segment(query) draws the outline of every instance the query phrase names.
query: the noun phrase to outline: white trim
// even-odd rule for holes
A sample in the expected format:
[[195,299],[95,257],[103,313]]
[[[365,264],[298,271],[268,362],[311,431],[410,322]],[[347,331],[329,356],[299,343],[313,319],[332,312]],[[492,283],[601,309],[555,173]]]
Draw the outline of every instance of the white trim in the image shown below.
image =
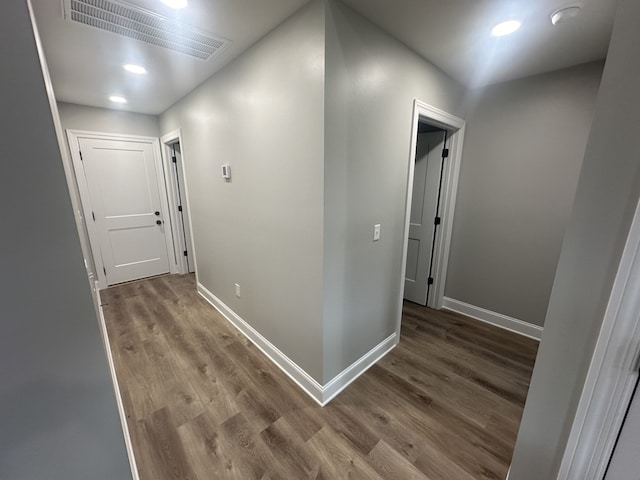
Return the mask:
[[562,461],[558,477],[559,480],[599,480],[603,478],[624,420],[625,414],[632,399],[633,391],[638,379],[638,359],[640,355],[640,314],[640,204],[636,208],[635,214],[617,272],[601,328]]
[[394,332],[364,355],[323,386],[323,406],[327,404],[354,381],[393,349],[398,343],[397,338],[397,334]]
[[539,341],[542,336],[543,328],[537,325],[533,324],[511,317],[447,297],[443,298],[443,308],[454,312],[459,313],[483,322]]
[[407,180],[407,196],[405,202],[405,221],[404,225],[400,293],[397,309],[398,313],[396,328],[396,335],[400,336],[408,244],[413,183],[415,168],[415,155],[417,143],[418,123],[422,121],[448,131],[450,156],[444,167],[441,203],[441,226],[436,233],[436,243],[434,252],[433,293],[428,300],[428,306],[437,309],[442,308],[443,304],[445,282],[447,274],[450,245],[457,192],[465,129],[465,120],[416,99],[414,101],[410,144],[409,165],[409,172]]
[[[80,196],[80,201],[85,218],[91,218],[93,209],[91,204],[88,185],[84,172],[84,167],[80,158],[79,139],[84,138],[120,141],[132,141],[150,144],[153,148],[155,165],[158,173],[164,171],[159,139],[155,137],[151,137],[108,133],[70,129],[66,133],[74,170],[75,178]],[[97,228],[94,222],[86,221],[85,224],[87,228],[91,248],[96,269],[96,274],[100,289],[107,288],[107,280],[103,270],[105,266],[102,257]],[[162,216],[170,219],[164,175],[158,174],[157,179],[160,196]],[[165,241],[167,249],[167,256],[174,247],[172,228],[166,229]],[[177,264],[173,261],[169,261],[170,273],[177,273]]]
[[[123,403],[111,350],[111,346],[106,325],[104,314],[101,301],[99,301],[98,312],[99,310],[99,325],[103,341],[108,364],[114,388],[118,412],[120,417],[123,434],[133,480],[139,480],[139,476],[130,433],[128,427],[126,414]],[[98,289],[97,281],[94,288]],[[100,295],[98,290],[98,296]]]
[[323,386],[314,379],[303,369],[288,357],[206,288],[201,283],[197,283],[197,292],[226,318],[231,324],[243,334],[279,368],[287,375],[304,391],[321,406],[324,406],[380,359],[395,347],[397,336],[395,332]]
[[[191,223],[191,211],[189,205],[185,166],[184,147],[181,129],[177,129],[160,137],[161,149],[167,196],[175,245],[174,252],[177,262],[178,273],[184,274],[189,273],[187,261],[182,254],[182,250],[187,250],[195,271],[197,266],[193,237],[193,231]],[[170,145],[175,143],[180,143],[181,158],[180,165],[183,189],[181,192],[183,210],[182,212],[187,231],[188,244],[185,243],[180,226],[180,213],[177,208],[177,201],[178,195],[175,186],[180,180],[175,175],[170,153],[169,149]]]

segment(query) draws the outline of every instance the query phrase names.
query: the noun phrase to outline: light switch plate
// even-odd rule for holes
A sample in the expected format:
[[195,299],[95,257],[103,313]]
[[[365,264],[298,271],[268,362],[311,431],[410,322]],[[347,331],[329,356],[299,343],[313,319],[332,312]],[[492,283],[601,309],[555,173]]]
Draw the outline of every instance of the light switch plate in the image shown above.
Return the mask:
[[381,225],[379,224],[374,225],[373,241],[376,241],[380,240],[381,230]]

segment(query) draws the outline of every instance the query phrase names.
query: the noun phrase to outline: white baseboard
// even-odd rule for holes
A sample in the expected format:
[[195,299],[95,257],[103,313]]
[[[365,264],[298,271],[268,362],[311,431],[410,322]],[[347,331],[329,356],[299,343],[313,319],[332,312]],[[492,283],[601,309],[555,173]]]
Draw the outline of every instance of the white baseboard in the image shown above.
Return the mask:
[[325,405],[393,348],[397,344],[395,332],[323,386],[314,379],[304,370],[282,352],[199,282],[197,282],[197,292],[226,318],[236,328],[242,333],[277,366],[286,374],[304,391],[321,406]]
[[539,326],[498,313],[491,311],[444,296],[443,303],[443,308],[468,316],[481,321],[539,341],[542,336],[543,328]]
[[126,449],[128,456],[133,480],[139,480],[139,475],[131,438],[126,418],[127,418],[122,399],[114,363],[105,319],[99,292],[98,287],[98,283],[96,280],[95,288],[98,298],[99,326],[102,335],[108,363],[111,376],[114,387],[117,406],[121,422]]
[[323,405],[322,386],[294,362],[239,316],[210,291],[200,283],[197,283],[197,292],[204,298],[230,322],[234,326],[242,333],[276,365],[306,392],[319,404]]
[[323,386],[323,405],[325,405],[379,360],[392,350],[397,344],[397,336],[395,332],[388,337],[335,377]]

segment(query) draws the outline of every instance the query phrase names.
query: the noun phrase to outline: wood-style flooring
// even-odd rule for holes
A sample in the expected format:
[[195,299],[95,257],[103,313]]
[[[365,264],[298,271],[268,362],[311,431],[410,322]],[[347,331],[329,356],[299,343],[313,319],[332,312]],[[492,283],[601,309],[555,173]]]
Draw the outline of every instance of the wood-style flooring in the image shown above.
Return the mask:
[[400,345],[322,409],[197,294],[193,275],[170,275],[117,286],[102,292],[102,301],[115,364],[141,480],[280,479],[420,479],[441,480],[504,479],[510,461],[536,353],[537,342],[452,313],[434,311],[409,303],[405,304]]

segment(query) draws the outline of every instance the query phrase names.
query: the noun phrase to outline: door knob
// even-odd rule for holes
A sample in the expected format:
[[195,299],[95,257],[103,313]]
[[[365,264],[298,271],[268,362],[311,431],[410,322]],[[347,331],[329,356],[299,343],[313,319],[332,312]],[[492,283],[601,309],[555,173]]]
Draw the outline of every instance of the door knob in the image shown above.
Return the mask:
[[160,212],[159,211],[155,211],[155,215],[158,216],[160,216]]
[[157,220],[156,223],[158,225],[162,225],[162,221],[161,220]]

